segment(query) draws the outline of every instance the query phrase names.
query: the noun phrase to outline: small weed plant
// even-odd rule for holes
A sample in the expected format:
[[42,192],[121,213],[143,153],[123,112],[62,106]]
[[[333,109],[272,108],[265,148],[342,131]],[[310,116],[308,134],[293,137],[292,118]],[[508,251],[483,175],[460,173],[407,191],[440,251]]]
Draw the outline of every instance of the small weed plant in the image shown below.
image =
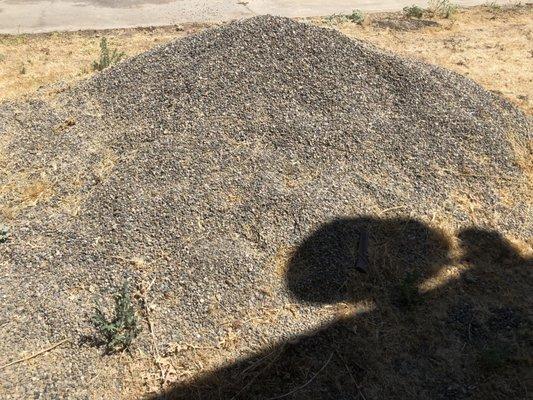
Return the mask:
[[107,318],[99,303],[96,304],[95,313],[92,318],[92,322],[98,333],[102,342],[105,346],[106,354],[127,350],[130,346],[132,342],[139,333],[140,329],[127,284],[124,284],[120,292],[115,295],[115,308],[113,317],[110,319]]
[[346,18],[351,22],[358,24],[362,24],[365,18],[365,17],[362,11],[355,9],[357,10],[353,10],[351,14],[347,15]]
[[403,8],[404,15],[409,18],[422,18],[424,14],[424,9],[416,5],[412,5]]
[[107,43],[107,38],[103,37],[100,43],[100,56],[98,61],[94,61],[92,65],[94,71],[101,71],[107,68],[112,65],[117,63],[125,57],[125,52],[120,52],[116,49],[110,50]]
[[362,24],[365,18],[364,14],[359,10],[353,10],[351,14],[346,15],[342,14],[334,14],[325,18],[325,20],[329,22],[330,23],[338,23],[349,22],[358,24]]
[[486,2],[484,6],[490,10],[492,12],[497,12],[502,10],[502,6],[495,2],[488,2],[487,4]]
[[417,305],[421,302],[421,297],[418,288],[417,283],[419,279],[419,274],[415,272],[408,272],[405,276],[396,289],[397,297],[397,302],[400,307],[406,309],[411,309]]
[[458,7],[454,4],[447,0],[430,0],[430,8],[433,14],[440,17],[447,18],[451,18],[456,12]]
[[4,225],[0,225],[0,243],[6,243],[9,237],[9,229],[8,227]]

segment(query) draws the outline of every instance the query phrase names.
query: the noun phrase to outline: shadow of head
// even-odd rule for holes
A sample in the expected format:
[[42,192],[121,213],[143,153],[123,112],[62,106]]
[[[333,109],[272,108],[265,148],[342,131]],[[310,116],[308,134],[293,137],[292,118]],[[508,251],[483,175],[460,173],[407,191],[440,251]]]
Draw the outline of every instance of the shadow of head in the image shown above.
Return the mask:
[[524,296],[528,297],[533,276],[533,257],[531,257],[531,248],[526,244],[522,249],[505,238],[497,231],[469,228],[461,231],[458,235],[463,254],[461,262],[471,266],[465,277],[472,285],[471,291],[481,290],[485,296],[493,292],[501,295],[505,294],[517,297]]
[[517,248],[497,231],[484,230],[476,228],[469,228],[461,231],[458,235],[463,251],[463,261],[476,264],[479,268],[491,264],[498,264],[503,268],[526,264],[530,266],[532,261],[531,257],[522,256]]
[[361,256],[359,246],[363,231],[368,232],[368,242],[369,268],[373,279],[379,279],[383,283],[395,284],[407,274],[411,274],[420,281],[432,275],[448,261],[450,243],[444,234],[419,221],[412,219],[383,219],[364,217],[337,219],[320,227],[303,241],[290,259],[286,276],[286,284],[292,295],[299,301],[315,303],[330,303],[359,300],[369,295],[363,290],[354,290],[354,283],[361,279],[356,269],[357,258]]

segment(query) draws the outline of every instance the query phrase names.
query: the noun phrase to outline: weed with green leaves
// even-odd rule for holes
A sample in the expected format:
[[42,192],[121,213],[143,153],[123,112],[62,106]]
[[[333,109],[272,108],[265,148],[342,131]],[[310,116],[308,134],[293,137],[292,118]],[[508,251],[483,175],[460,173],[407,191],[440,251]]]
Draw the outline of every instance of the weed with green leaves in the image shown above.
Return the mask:
[[105,69],[114,64],[118,63],[121,59],[125,57],[125,52],[119,52],[116,48],[111,51],[107,44],[107,38],[103,37],[100,43],[100,57],[98,61],[94,61],[92,65],[94,71],[101,71]]
[[424,9],[416,5],[412,5],[403,8],[403,11],[406,17],[411,18],[422,18],[424,14]]
[[115,295],[115,309],[113,318],[109,321],[98,302],[95,308],[95,313],[92,318],[92,322],[99,334],[105,346],[106,353],[112,353],[125,350],[129,348],[133,340],[139,334],[140,329],[127,285],[125,283],[120,292]]
[[4,225],[0,225],[0,243],[2,243],[7,242],[7,241],[9,237],[9,229],[8,227]]
[[327,22],[332,23],[337,23],[350,22],[358,24],[362,24],[365,18],[364,14],[359,10],[353,10],[352,13],[347,15],[343,14],[333,14],[329,16],[324,18]]
[[351,14],[347,15],[346,18],[350,21],[357,24],[362,24],[364,21],[365,17],[362,11],[361,11],[357,9],[355,10],[353,10]]

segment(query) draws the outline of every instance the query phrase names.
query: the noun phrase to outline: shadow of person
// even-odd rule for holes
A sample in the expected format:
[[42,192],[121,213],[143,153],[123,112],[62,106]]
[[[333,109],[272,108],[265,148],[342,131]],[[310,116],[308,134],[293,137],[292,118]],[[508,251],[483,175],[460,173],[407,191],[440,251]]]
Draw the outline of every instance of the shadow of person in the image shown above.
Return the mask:
[[[523,398],[528,393],[517,380],[527,378],[527,368],[516,357],[524,348],[531,350],[531,323],[526,300],[531,281],[531,258],[525,258],[498,233],[473,228],[462,231],[458,237],[463,252],[459,260],[451,257],[452,243],[445,234],[413,219],[382,219],[363,217],[338,219],[323,225],[304,240],[291,257],[286,274],[286,286],[296,301],[317,304],[352,303],[355,310],[360,301],[375,303],[374,311],[346,316],[286,343],[278,344],[263,352],[174,387],[152,399],[375,399],[484,398],[489,390],[493,398]],[[355,267],[361,252],[359,244],[363,231],[368,233],[369,274],[357,274]],[[465,278],[448,280],[445,267],[457,264],[466,270]],[[510,353],[498,354],[493,343],[515,346]],[[419,289],[423,282],[433,282],[432,289],[424,292]]]

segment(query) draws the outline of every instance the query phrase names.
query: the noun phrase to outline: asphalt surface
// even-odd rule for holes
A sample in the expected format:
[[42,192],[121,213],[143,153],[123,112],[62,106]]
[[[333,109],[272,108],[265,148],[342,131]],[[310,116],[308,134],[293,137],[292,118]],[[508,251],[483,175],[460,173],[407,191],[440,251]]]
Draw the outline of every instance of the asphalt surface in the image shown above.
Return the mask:
[[[176,1],[166,0],[77,0],[0,0],[0,33],[15,34],[71,30],[124,28],[129,27],[170,25],[183,22],[215,22],[266,14],[289,17],[321,16],[336,13],[347,13],[355,9],[366,11],[396,11],[414,3],[427,7],[427,1],[397,0],[333,0],[325,2],[320,0],[183,0]],[[461,0],[453,2],[463,6],[483,4],[485,0]],[[507,3],[504,1],[496,1],[496,3]]]

